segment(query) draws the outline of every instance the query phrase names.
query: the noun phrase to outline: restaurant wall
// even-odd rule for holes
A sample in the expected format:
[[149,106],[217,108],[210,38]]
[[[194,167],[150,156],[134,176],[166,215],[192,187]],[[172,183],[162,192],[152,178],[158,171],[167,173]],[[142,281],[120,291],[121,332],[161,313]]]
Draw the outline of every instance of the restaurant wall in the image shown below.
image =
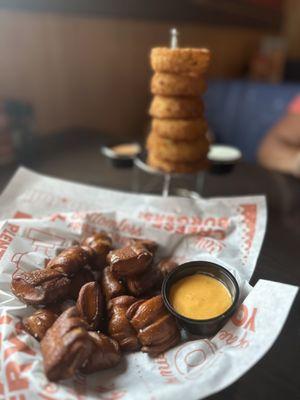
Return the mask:
[[300,60],[300,48],[299,44],[300,32],[300,0],[286,0],[285,4],[283,26],[283,33],[287,41],[287,45],[288,57],[292,59]]
[[[38,132],[45,134],[73,127],[83,127],[100,131],[116,136],[134,136],[142,133],[147,118],[146,111],[149,100],[148,90],[150,73],[148,58],[149,49],[153,46],[167,44],[169,30],[171,23],[139,20],[111,19],[44,13],[8,11],[2,10],[0,14],[0,97],[5,98],[15,98],[29,101],[34,105]],[[230,78],[241,76],[264,31],[231,27],[204,26],[193,23],[178,24],[181,34],[181,44],[193,46],[207,46],[213,51],[213,59],[210,76]]]

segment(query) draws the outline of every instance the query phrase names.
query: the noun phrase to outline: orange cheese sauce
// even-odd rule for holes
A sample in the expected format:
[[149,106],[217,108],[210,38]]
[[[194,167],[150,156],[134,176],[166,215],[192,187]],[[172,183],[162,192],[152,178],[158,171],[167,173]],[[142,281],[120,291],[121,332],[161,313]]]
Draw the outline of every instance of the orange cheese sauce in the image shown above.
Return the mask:
[[222,314],[232,305],[232,298],[230,293],[226,286],[218,280],[208,275],[202,274],[194,274],[181,279],[173,284],[170,289],[170,301],[174,309],[181,315],[195,320],[210,319]]

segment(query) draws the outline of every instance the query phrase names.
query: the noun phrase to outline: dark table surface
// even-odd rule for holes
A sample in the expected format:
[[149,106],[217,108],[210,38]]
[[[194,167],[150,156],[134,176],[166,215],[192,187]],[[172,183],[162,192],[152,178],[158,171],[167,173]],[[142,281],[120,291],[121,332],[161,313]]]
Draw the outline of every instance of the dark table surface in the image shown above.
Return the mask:
[[[266,235],[256,269],[250,283],[255,284],[258,279],[267,279],[300,286],[300,180],[289,176],[267,171],[255,165],[240,163],[229,175],[213,175],[208,173],[205,178],[203,193],[203,197],[242,195],[265,194],[267,198],[268,208],[268,221]],[[217,394],[210,397],[211,400],[233,400],[237,399],[248,400],[283,399],[287,400],[300,399],[300,297],[298,293],[285,325],[279,337],[268,353],[247,373],[228,388]],[[114,169],[100,155],[98,146],[94,144],[90,146],[80,146],[66,147],[40,155],[31,164],[31,168],[42,173],[93,185],[124,190],[131,190],[132,169]],[[0,187],[2,190],[15,170],[16,166],[0,168]]]

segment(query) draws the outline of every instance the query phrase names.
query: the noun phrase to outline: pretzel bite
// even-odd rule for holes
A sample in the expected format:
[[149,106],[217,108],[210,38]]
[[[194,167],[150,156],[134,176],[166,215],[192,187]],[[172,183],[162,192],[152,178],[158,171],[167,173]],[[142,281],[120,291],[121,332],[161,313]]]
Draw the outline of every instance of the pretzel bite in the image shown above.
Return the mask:
[[165,47],[158,47],[151,50],[150,59],[151,65],[153,70],[157,72],[163,72],[179,74],[193,74],[200,75],[206,72],[209,66],[211,56],[209,50],[205,48],[177,48],[173,49]]
[[158,248],[158,243],[152,240],[148,239],[140,239],[134,238],[129,241],[129,243],[134,245],[134,244],[145,247],[150,253],[154,256]]
[[201,170],[204,170],[208,168],[209,164],[208,160],[206,158],[193,162],[175,162],[164,160],[159,158],[152,152],[148,153],[147,163],[152,167],[168,173],[195,173]]
[[79,270],[79,272],[72,277],[70,286],[69,295],[70,298],[76,301],[78,297],[81,287],[85,285],[86,283],[90,282],[95,281],[94,275],[92,273],[88,268],[83,267],[83,268]]
[[171,119],[198,118],[202,116],[204,107],[202,101],[196,97],[168,97],[155,95],[151,103],[149,112],[152,117],[165,119]]
[[170,259],[166,258],[164,259],[162,259],[157,265],[157,269],[159,270],[163,277],[167,276],[170,272],[174,270],[178,265],[178,263]]
[[113,367],[119,363],[121,358],[121,352],[119,347],[118,342],[107,336],[99,332],[88,332],[89,337],[92,343],[92,350],[90,355],[87,361],[81,369],[82,372],[87,374],[97,372],[97,371]]
[[164,160],[175,162],[192,162],[197,161],[204,158],[208,151],[209,143],[205,136],[199,137],[199,138],[189,142],[181,141],[175,142],[169,139],[161,137],[152,132],[148,137],[147,142],[147,148],[149,152],[154,153],[156,157],[160,158]]
[[87,330],[86,323],[80,317],[76,307],[71,307],[62,314],[59,317],[47,331],[41,342],[41,350],[43,358],[45,375],[48,379],[53,382],[73,377],[78,370],[85,365],[93,350],[93,345]]
[[88,250],[82,247],[78,246],[73,246],[62,251],[59,255],[54,258],[47,264],[46,269],[58,271],[65,275],[69,277],[74,276],[81,269],[89,263],[90,259],[90,254]]
[[119,278],[138,275],[144,272],[152,262],[153,256],[143,245],[138,244],[134,244],[112,251],[108,254],[107,259],[111,266],[111,270],[115,277]]
[[45,309],[39,309],[29,316],[22,319],[25,331],[31,335],[39,341],[43,338],[46,332],[54,323],[58,316],[50,309],[43,308]]
[[152,131],[161,137],[173,140],[174,141],[192,141],[198,138],[206,133],[208,128],[207,123],[204,119],[200,118],[194,119],[158,119],[154,118],[152,121]]
[[90,236],[84,239],[82,243],[82,247],[89,249],[90,253],[90,261],[89,263],[92,268],[96,270],[101,270],[105,267],[106,263],[106,259],[107,255],[112,248],[112,241],[110,237],[104,232],[100,232]]
[[155,289],[159,289],[161,285],[163,278],[160,269],[155,266],[151,266],[142,274],[138,276],[128,277],[126,280],[127,287],[130,294],[134,296],[138,297],[147,293],[148,295],[150,291]]
[[108,311],[109,319],[108,330],[109,336],[118,342],[120,346],[123,351],[136,351],[140,349],[140,344],[137,338],[137,334],[129,322],[126,316],[126,312],[131,305],[139,302],[135,297],[129,296],[120,296],[116,297],[109,301],[108,306]]
[[103,271],[102,278],[102,290],[104,295],[107,302],[113,298],[116,297],[127,294],[127,290],[125,285],[123,281],[119,278],[116,278],[113,273],[112,270],[111,266],[107,266]]
[[175,346],[180,340],[180,333],[174,318],[165,308],[161,295],[159,295],[146,300],[142,300],[131,305],[126,312],[126,316],[132,327],[136,330],[138,339],[142,346],[141,350],[147,353],[151,356],[155,356]]
[[156,95],[169,96],[197,96],[204,93],[206,89],[206,85],[205,81],[197,76],[191,75],[184,75],[165,73],[155,73],[152,78],[151,83],[151,92]]
[[103,327],[104,315],[104,301],[100,285],[98,282],[87,282],[80,290],[79,295],[76,304],[77,309],[81,318],[86,322],[90,330],[98,330]]
[[64,299],[68,296],[71,284],[71,280],[60,271],[47,269],[37,269],[37,270],[26,272],[18,270],[12,276],[11,288],[13,293],[19,298],[19,300],[27,304],[38,305],[47,305]]

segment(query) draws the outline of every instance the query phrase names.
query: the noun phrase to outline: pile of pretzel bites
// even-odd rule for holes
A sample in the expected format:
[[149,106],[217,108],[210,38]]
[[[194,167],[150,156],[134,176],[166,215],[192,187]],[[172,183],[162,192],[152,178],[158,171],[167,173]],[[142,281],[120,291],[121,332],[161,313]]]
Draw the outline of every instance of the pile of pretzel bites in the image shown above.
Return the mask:
[[180,340],[180,333],[175,321],[165,308],[160,292],[163,277],[176,267],[176,263],[166,260],[157,261],[155,255],[158,245],[152,240],[130,239],[124,248],[113,249],[112,240],[104,231],[86,238],[79,244],[64,250],[47,262],[44,269],[37,269],[30,272],[25,272],[19,269],[13,274],[11,288],[14,294],[23,302],[34,307],[36,311],[31,315],[23,319],[24,329],[40,342],[41,350],[43,356],[45,373],[49,380],[56,381],[72,377],[76,372],[91,373],[118,365],[122,352],[142,351],[155,356],[177,344]]
[[151,91],[154,96],[150,108],[152,119],[151,131],[147,139],[148,159],[148,164],[165,172],[192,173],[206,168],[209,143],[206,137],[207,125],[204,116],[203,102],[200,98],[206,88],[205,74],[208,68],[210,60],[210,53],[208,49],[178,48],[159,48],[152,48],[151,57],[151,65],[154,71],[151,83]]

